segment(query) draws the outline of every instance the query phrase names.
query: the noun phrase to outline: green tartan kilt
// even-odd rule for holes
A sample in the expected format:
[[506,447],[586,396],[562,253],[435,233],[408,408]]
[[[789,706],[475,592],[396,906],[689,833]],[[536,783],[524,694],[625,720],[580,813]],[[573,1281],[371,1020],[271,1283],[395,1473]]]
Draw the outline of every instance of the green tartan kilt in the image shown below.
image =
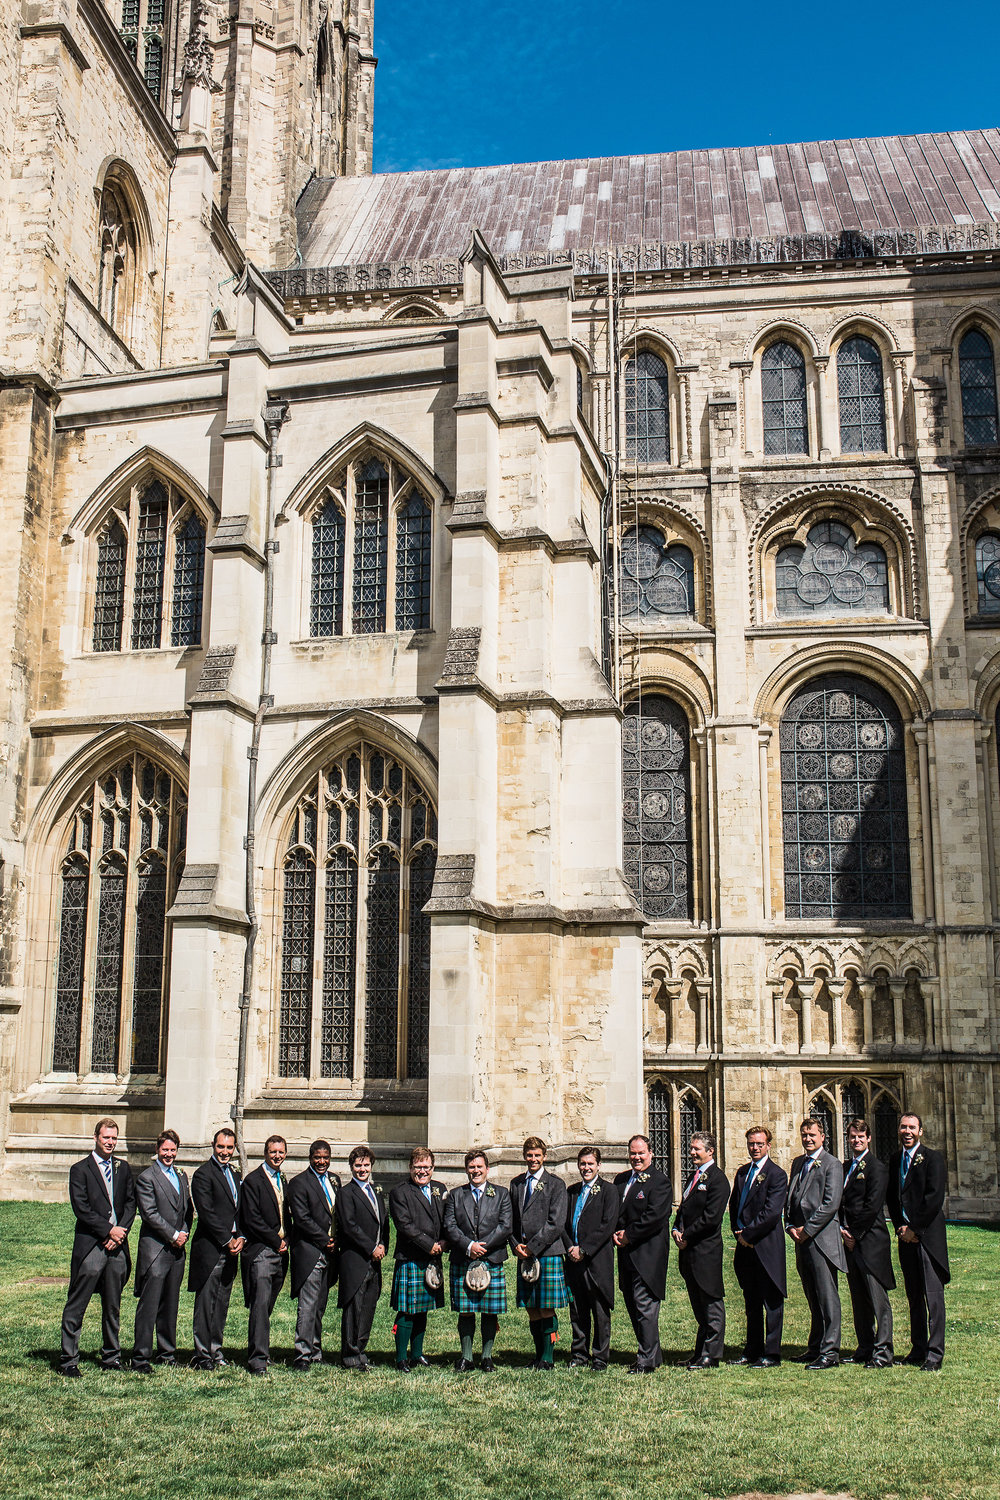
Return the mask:
[[516,1301],[518,1307],[529,1309],[552,1309],[569,1305],[570,1300],[565,1280],[562,1256],[555,1255],[540,1257],[540,1275],[537,1282],[530,1284],[523,1281],[521,1269],[524,1262],[518,1261]]
[[424,1283],[424,1267],[418,1263],[404,1261],[395,1263],[390,1302],[391,1308],[408,1316],[429,1312],[444,1307],[444,1286],[436,1293],[429,1290]]
[[450,1264],[450,1297],[452,1311],[461,1314],[504,1314],[507,1310],[506,1287],[503,1265],[490,1265],[490,1286],[481,1293],[473,1293],[467,1287],[464,1279],[466,1270],[470,1262],[464,1258],[452,1256]]

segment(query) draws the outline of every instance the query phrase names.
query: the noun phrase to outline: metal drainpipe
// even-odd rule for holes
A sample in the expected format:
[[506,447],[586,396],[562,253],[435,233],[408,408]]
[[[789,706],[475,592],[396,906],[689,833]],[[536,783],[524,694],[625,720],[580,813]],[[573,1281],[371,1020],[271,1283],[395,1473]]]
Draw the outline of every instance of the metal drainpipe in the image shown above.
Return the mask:
[[249,1017],[253,984],[255,948],[259,925],[254,896],[254,861],[258,755],[263,716],[274,701],[270,694],[271,655],[274,642],[273,623],[273,556],[279,545],[273,540],[275,471],[282,463],[276,448],[279,434],[288,414],[288,401],[274,400],[264,405],[263,416],[268,441],[266,526],[264,552],[264,599],[260,691],[248,754],[249,761],[245,874],[245,905],[249,923],[246,937],[242,988],[239,1000],[239,1033],[235,1098],[231,1112],[242,1173],[247,1171],[247,1155],[243,1131],[245,1104]]

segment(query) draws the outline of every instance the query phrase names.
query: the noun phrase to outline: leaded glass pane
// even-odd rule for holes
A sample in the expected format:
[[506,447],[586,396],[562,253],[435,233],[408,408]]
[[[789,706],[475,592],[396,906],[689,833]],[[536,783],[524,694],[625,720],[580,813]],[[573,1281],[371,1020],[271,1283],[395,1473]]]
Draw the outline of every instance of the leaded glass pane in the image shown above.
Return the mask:
[[127,537],[124,529],[116,518],[111,517],[100,534],[98,546],[93,639],[93,651],[98,652],[121,651],[124,616],[125,575],[127,552]]
[[641,619],[674,618],[690,618],[694,612],[694,575],[693,556],[689,548],[678,544],[666,546],[662,534],[652,526],[630,528],[622,538],[621,551],[621,605],[623,617],[637,617]]
[[176,533],[172,609],[171,642],[173,646],[198,646],[201,641],[205,546],[205,528],[197,514],[192,511]]
[[71,856],[63,867],[52,1071],[78,1073],[79,1065],[84,979],[84,966],[89,878],[89,867],[83,856]]
[[322,1077],[348,1079],[353,1077],[357,935],[357,865],[353,853],[343,848],[332,851],[326,871],[326,893],[324,939],[324,964],[320,1071]]
[[693,1094],[687,1092],[681,1100],[679,1111],[680,1137],[680,1164],[682,1177],[689,1169],[691,1140],[694,1134],[703,1129],[703,1111],[700,1103]]
[[884,549],[874,542],[856,543],[852,531],[840,522],[824,521],[810,528],[805,545],[792,545],[781,548],[776,555],[776,613],[787,616],[885,613],[889,608],[888,568]]
[[409,965],[407,1007],[407,1077],[426,1078],[428,1074],[431,923],[423,908],[431,896],[435,866],[435,852],[426,846],[414,857],[409,870]]
[[387,536],[389,485],[389,475],[383,464],[374,459],[359,467],[356,477],[354,537],[354,565],[352,627],[355,634],[384,632],[386,625],[387,559]]
[[164,976],[165,921],[167,890],[167,874],[164,859],[152,854],[140,866],[137,883],[133,996],[133,1072],[155,1074],[159,1072],[162,995]]
[[837,363],[840,416],[841,449],[843,453],[887,452],[883,374],[881,357],[877,348],[869,339],[855,337],[843,342],[838,353]]
[[430,628],[431,548],[431,510],[419,492],[413,492],[397,514],[395,627],[400,630]]
[[902,722],[893,702],[879,688],[860,678],[833,676],[813,681],[794,696],[780,726],[785,899],[785,913],[790,918],[903,919],[911,916],[908,825]]
[[873,1112],[874,1149],[876,1154],[882,1161],[887,1163],[898,1146],[898,1128],[900,1117],[900,1112],[892,1096],[883,1091],[876,1101]]
[[162,42],[157,36],[147,36],[145,43],[143,73],[145,84],[154,98],[159,99],[162,80]]
[[119,1038],[123,976],[123,954],[125,931],[125,916],[126,872],[124,862],[113,856],[102,863],[99,878],[99,904],[94,979],[94,996],[91,1071],[105,1073],[118,1071]]
[[670,1147],[671,1143],[671,1094],[668,1086],[662,1082],[658,1081],[648,1085],[647,1094],[648,1131],[653,1159],[656,1166],[670,1177],[671,1173]]
[[311,1000],[314,932],[315,869],[311,854],[300,848],[291,850],[285,862],[279,1030],[279,1072],[281,1076],[308,1078],[310,1069]]
[[866,1099],[863,1087],[854,1081],[843,1085],[841,1092],[841,1109],[843,1148],[842,1155],[845,1160],[851,1156],[847,1133],[852,1118],[866,1118]]
[[369,870],[368,889],[368,907],[366,1000],[365,1070],[368,1077],[384,1079],[397,1077],[397,1033],[399,992],[400,884],[400,864],[393,852],[383,847],[373,854]]
[[316,514],[312,524],[312,571],[310,617],[310,635],[314,637],[337,636],[343,634],[343,610],[345,555],[345,524],[343,511],[331,497]]
[[799,350],[787,342],[778,342],[767,349],[762,357],[761,374],[763,417],[764,451],[766,455],[804,454],[808,452],[805,361]]
[[626,458],[639,463],[669,464],[669,380],[667,367],[663,360],[649,350],[641,350],[625,364],[625,412]]
[[975,544],[978,612],[982,615],[1000,615],[1000,535],[990,532],[980,537]]
[[166,490],[162,484],[154,482],[139,499],[135,582],[132,619],[132,649],[159,648],[161,637],[164,573],[168,516],[168,502]]
[[971,329],[962,339],[959,350],[960,383],[961,387],[964,439],[967,446],[990,446],[998,443],[998,420],[994,355],[991,343],[979,329]]
[[837,1144],[835,1126],[834,1112],[831,1102],[825,1094],[817,1095],[810,1103],[809,1110],[809,1117],[821,1124],[824,1135],[824,1148],[832,1154],[837,1156]]
[[687,920],[691,914],[690,768],[687,718],[678,705],[666,698],[650,696],[626,705],[623,727],[623,779],[624,875],[647,920]]

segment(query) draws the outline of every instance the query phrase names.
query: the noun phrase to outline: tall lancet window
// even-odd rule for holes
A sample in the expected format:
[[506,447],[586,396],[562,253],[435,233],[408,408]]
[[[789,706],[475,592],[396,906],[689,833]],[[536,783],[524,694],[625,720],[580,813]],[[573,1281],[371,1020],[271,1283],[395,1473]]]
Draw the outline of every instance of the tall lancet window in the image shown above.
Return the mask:
[[95,652],[156,649],[168,646],[197,646],[201,643],[206,544],[206,522],[193,503],[170,482],[146,477],[132,486],[111,511],[96,537],[96,568],[91,646]]

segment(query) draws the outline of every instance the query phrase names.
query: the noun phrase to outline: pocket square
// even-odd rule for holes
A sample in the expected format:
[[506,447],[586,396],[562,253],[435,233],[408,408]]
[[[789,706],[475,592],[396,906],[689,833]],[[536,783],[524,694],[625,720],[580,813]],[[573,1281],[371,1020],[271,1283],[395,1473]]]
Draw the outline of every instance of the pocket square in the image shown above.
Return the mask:
[[644,1192],[640,1190],[637,1194],[637,1201],[643,1200],[645,1196]]

